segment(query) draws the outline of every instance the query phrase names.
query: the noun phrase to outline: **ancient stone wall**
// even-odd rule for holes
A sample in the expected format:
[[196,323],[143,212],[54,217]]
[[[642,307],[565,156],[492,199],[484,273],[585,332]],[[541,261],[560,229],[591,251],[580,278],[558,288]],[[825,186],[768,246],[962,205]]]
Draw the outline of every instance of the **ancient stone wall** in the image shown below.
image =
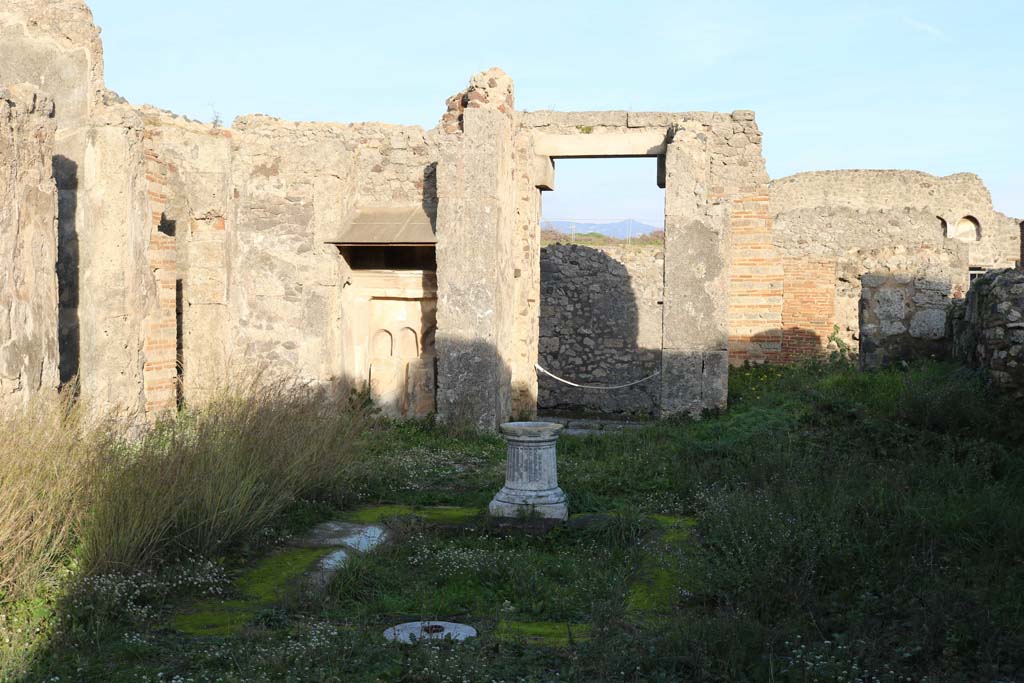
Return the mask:
[[963,260],[946,251],[934,252],[919,249],[912,252],[903,249],[901,254],[886,253],[872,270],[860,276],[861,289],[859,354],[862,367],[871,368],[886,366],[896,361],[928,357],[943,358],[948,355],[948,343],[946,339],[947,312],[953,300],[950,282],[957,282],[956,292],[961,294],[967,285],[961,270]]
[[[604,387],[628,384],[660,371],[662,357],[662,301],[664,285],[664,255],[662,246],[613,246],[591,247],[567,244],[553,244],[541,248],[539,364],[553,373],[578,384]],[[610,391],[574,388],[542,374],[539,378],[538,406],[542,409],[580,409],[611,413],[658,414],[662,386],[658,377],[634,386]]]
[[133,109],[104,88],[100,36],[87,7],[77,0],[12,0],[0,6],[0,83],[22,80],[45,87],[52,94],[57,129],[51,165],[58,192],[58,258],[60,376],[65,382],[78,375],[83,397],[97,409],[117,408],[130,412],[143,412],[146,398],[143,383],[145,324],[159,306],[157,290],[148,256],[152,218],[141,119]]
[[956,304],[951,313],[948,334],[952,341],[954,355],[960,360],[973,366],[985,369],[995,385],[1015,397],[1024,399],[1024,270],[993,270],[973,282],[965,300]]
[[[933,330],[942,328],[940,309],[966,292],[969,270],[1012,266],[1020,256],[1020,232],[1014,221],[993,210],[988,191],[976,176],[964,173],[940,178],[914,171],[829,171],[800,174],[771,182],[771,195],[774,214],[773,244],[784,257],[783,352],[779,360],[789,361],[822,353],[836,325],[840,341],[855,352],[861,349],[867,363],[885,362],[912,352],[937,353]],[[965,216],[976,219],[981,233],[956,234],[955,227]],[[905,310],[879,303],[879,296],[888,302],[890,295],[906,302]],[[926,318],[936,324],[924,328],[919,322]],[[918,324],[909,324],[919,311]]]
[[0,84],[31,83],[44,87],[47,94],[55,104],[54,114],[59,128],[68,128],[83,124],[108,95],[103,83],[103,57],[98,28],[93,24],[91,12],[82,0],[5,0],[0,7]]
[[[761,152],[761,136],[751,111],[731,113],[573,112],[539,111],[518,114],[520,133],[516,144],[534,153],[522,152],[519,169],[530,178],[521,184],[517,207],[522,220],[517,270],[527,274],[539,258],[538,226],[529,219],[536,211],[537,191],[554,187],[558,157],[658,156],[659,162],[658,182],[666,188],[666,289],[663,313],[663,371],[669,379],[662,384],[661,409],[666,413],[691,412],[725,404],[727,364],[731,353],[741,359],[778,351],[779,343],[767,331],[781,327],[781,263],[770,242],[771,217],[768,210],[767,177]],[[520,343],[538,333],[529,324],[535,313],[535,294],[520,295]],[[514,371],[528,387],[530,367],[521,362]]]
[[0,410],[7,410],[24,403],[28,398],[41,392],[53,391],[58,387],[57,286],[55,267],[57,256],[57,193],[52,174],[52,166],[55,126],[53,102],[32,86],[21,85],[0,89]]
[[346,334],[345,284],[352,277],[336,245],[339,231],[360,208],[387,206],[419,206],[430,215],[436,214],[436,144],[421,128],[372,124],[297,124],[261,116],[239,118],[230,130],[193,123],[161,111],[143,109],[155,153],[170,169],[167,217],[177,225],[177,249],[183,320],[182,378],[185,400],[201,400],[234,372],[253,368],[323,385],[367,379]]
[[[234,225],[235,201],[232,179],[232,139],[230,131],[189,121],[145,106],[140,112],[144,119],[150,184],[157,184],[163,200],[151,197],[151,201],[159,203],[163,233],[155,235],[174,256],[173,282],[175,295],[174,328],[169,327],[166,317],[160,331],[164,338],[174,330],[174,368],[167,368],[167,348],[160,366],[148,368],[160,377],[157,381],[180,380],[179,397],[190,403],[201,402],[228,379],[233,341],[233,325],[228,303],[228,285],[232,270],[229,258],[229,224]],[[170,284],[170,268],[164,268],[165,283]],[[169,314],[168,301],[164,299],[163,312]]]
[[437,285],[438,414],[447,421],[492,429],[511,416],[516,313],[515,266],[516,188],[510,78],[493,69],[486,78],[475,79],[470,89],[474,98],[457,96],[456,100],[468,103],[457,126],[449,125],[440,143],[437,186]]
[[[657,182],[667,190],[661,319],[650,307],[655,285],[640,287],[635,340],[643,362],[661,368],[659,383],[597,408],[695,414],[726,405],[728,362],[793,360],[821,352],[835,325],[841,341],[875,363],[937,348],[946,306],[967,288],[968,272],[1013,265],[1021,255],[1020,225],[996,212],[982,183],[969,173],[939,178],[915,172],[848,171],[801,174],[769,184],[754,113],[515,112],[512,80],[497,68],[474,75],[468,87],[452,96],[436,129],[378,124],[292,123],[257,115],[239,118],[230,129],[200,124],[148,107],[132,107],[104,87],[99,31],[80,0],[9,0],[0,7],[0,85],[23,81],[45,86],[54,103],[53,138],[42,136],[32,169],[48,154],[57,193],[57,345],[61,380],[80,376],[82,395],[96,406],[154,415],[184,400],[202,401],[238,371],[253,369],[324,387],[368,379],[368,310],[374,297],[397,301],[403,316],[420,306],[420,341],[437,327],[437,409],[442,418],[490,427],[511,416],[535,415],[539,386],[534,364],[563,333],[541,336],[541,191],[553,189],[558,158],[642,156],[658,158]],[[397,215],[419,228],[416,248],[396,238],[394,246],[428,252],[436,236],[436,277],[430,262],[384,274],[369,286],[341,244],[363,217],[361,243],[386,248],[382,217]],[[8,207],[31,206],[33,240],[43,235],[43,195],[31,199],[11,173],[25,157],[19,105],[8,108],[8,152],[2,163]],[[47,385],[47,333],[31,328],[43,351],[9,343],[3,366],[8,388],[40,366],[39,387]],[[608,351],[572,350],[583,374],[625,374],[624,354],[611,354],[622,330],[607,328]],[[589,307],[593,319],[603,303],[580,288],[561,288],[551,296]],[[645,264],[608,252],[636,282],[654,281]],[[432,377],[433,354],[425,354],[419,379]],[[542,385],[543,401],[566,400]]]

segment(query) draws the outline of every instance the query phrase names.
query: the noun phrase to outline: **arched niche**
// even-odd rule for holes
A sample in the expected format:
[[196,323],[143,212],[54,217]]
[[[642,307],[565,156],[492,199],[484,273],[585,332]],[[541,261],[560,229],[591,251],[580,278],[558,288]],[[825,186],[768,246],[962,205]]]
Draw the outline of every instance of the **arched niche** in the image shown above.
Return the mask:
[[373,334],[371,348],[371,357],[376,359],[389,358],[393,355],[393,339],[392,335],[388,330],[380,329]]
[[981,227],[979,221],[973,216],[967,215],[958,220],[956,224],[947,230],[947,237],[961,241],[968,242],[975,242],[980,240],[981,236]]
[[396,353],[397,357],[404,359],[413,359],[419,357],[419,350],[418,337],[416,331],[409,327],[405,327],[398,331],[398,335]]

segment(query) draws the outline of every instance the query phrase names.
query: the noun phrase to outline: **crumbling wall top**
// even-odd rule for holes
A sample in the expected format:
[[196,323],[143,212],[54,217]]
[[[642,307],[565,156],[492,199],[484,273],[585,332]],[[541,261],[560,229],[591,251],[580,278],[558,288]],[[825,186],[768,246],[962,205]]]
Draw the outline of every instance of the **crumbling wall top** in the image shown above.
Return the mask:
[[479,108],[497,110],[511,116],[514,110],[514,82],[501,68],[493,67],[485,71],[473,75],[467,88],[449,98],[446,102],[447,110],[441,120],[439,126],[444,133],[454,133],[462,130],[463,113],[467,109]]
[[906,170],[828,170],[801,173],[770,181],[773,205],[776,209],[788,209],[843,206],[860,210],[917,208],[930,210],[946,207],[973,207],[992,211],[991,195],[981,179],[973,173],[960,173],[941,177],[918,171]]
[[95,25],[91,11],[82,0],[5,0],[0,7],[0,83],[24,81],[39,83],[46,82],[48,90],[57,104],[57,116],[63,126],[85,116],[89,105],[101,102],[107,93],[104,83],[102,46],[99,28]]

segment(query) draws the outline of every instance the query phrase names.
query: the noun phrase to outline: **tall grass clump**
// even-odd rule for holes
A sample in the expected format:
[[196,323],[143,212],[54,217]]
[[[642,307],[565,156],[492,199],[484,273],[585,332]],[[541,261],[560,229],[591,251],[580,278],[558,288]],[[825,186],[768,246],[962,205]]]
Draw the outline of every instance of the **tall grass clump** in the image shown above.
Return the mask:
[[211,556],[257,532],[299,498],[316,497],[342,502],[344,478],[359,452],[362,436],[375,417],[371,404],[362,397],[338,394],[334,396],[289,382],[277,383],[254,380],[233,389],[224,390],[200,408],[188,410],[158,422],[137,441],[124,441],[101,454],[92,488],[94,499],[82,532],[83,567],[90,572],[119,571],[194,554]]
[[23,596],[45,581],[67,556],[75,531],[83,518],[90,460],[100,445],[101,432],[87,427],[83,410],[68,398],[70,391],[63,396],[40,396],[32,400],[21,410],[0,416],[0,604]]

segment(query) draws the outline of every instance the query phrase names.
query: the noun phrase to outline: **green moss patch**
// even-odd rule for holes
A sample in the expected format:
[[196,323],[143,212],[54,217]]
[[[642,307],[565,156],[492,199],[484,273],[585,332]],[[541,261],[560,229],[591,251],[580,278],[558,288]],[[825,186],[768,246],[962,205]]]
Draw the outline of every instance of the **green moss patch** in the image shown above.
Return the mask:
[[236,587],[247,599],[265,604],[281,599],[289,584],[304,573],[318,560],[335,549],[329,548],[300,548],[277,553],[266,558],[251,569],[242,574],[235,582]]
[[679,517],[664,515],[651,515],[651,519],[659,526],[658,542],[653,546],[645,548],[638,577],[629,590],[626,601],[628,611],[636,615],[650,615],[670,611],[678,601],[682,589],[686,588],[688,582],[686,577],[679,567],[673,564],[666,566],[666,557],[671,563],[671,556],[680,551],[690,539],[692,529],[697,525],[697,519],[692,517]]
[[499,622],[494,634],[497,639],[507,641],[516,641],[551,647],[566,647],[571,643],[590,639],[591,626],[586,624],[576,624],[565,622],[535,622],[507,621],[503,620]]
[[657,523],[662,531],[661,536],[661,540],[665,543],[674,546],[679,546],[686,542],[690,539],[691,531],[697,525],[698,521],[695,517],[680,517],[665,515],[651,515],[650,518]]
[[173,625],[178,631],[197,636],[229,636],[237,633],[262,609],[283,598],[289,586],[313,566],[316,561],[335,549],[329,548],[299,548],[273,554],[241,574],[233,583],[235,589],[243,598],[239,600],[205,600],[174,616]]
[[218,636],[223,637],[237,634],[251,620],[260,606],[249,601],[204,601],[188,611],[176,614],[173,619],[174,628],[186,634],[197,636]]
[[464,524],[472,522],[479,518],[482,512],[479,508],[469,507],[444,506],[417,507],[405,505],[381,505],[356,509],[346,513],[343,517],[344,521],[367,524],[375,524],[392,517],[415,516],[429,522],[441,524]]

